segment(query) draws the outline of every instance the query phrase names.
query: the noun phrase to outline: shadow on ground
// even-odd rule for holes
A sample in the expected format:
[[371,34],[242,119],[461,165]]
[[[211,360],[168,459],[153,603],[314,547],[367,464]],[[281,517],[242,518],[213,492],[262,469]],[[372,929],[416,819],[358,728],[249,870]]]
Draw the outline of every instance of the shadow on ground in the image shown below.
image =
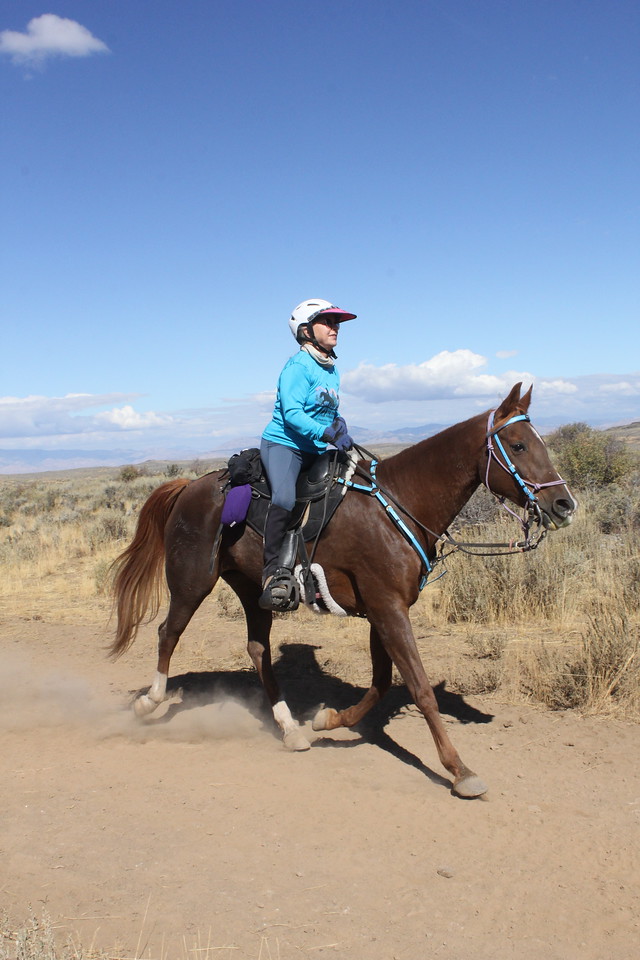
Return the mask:
[[[325,671],[317,661],[316,652],[320,648],[309,644],[291,643],[282,645],[280,658],[273,667],[282,692],[294,716],[301,721],[309,721],[324,703],[340,711],[360,701],[366,688],[354,685]],[[231,697],[238,700],[279,739],[279,734],[255,670],[190,672],[170,678],[167,689],[168,696],[181,692],[181,702],[172,704],[163,717],[147,722],[167,723],[178,713]],[[434,782],[450,786],[450,782],[426,766],[419,758],[396,742],[385,730],[391,720],[410,710],[417,712],[404,683],[392,687],[385,697],[354,729],[362,740],[332,740],[329,735],[315,741],[314,748],[353,748],[364,742],[376,745],[401,761],[419,770]],[[494,717],[468,704],[462,695],[447,691],[443,682],[434,688],[440,711],[462,723],[490,723]]]

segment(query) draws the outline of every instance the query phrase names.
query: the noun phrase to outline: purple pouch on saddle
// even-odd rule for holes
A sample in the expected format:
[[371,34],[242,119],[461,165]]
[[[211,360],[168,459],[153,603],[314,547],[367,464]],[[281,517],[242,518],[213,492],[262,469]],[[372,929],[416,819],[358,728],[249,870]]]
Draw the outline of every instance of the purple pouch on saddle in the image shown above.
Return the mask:
[[221,517],[221,523],[225,525],[233,526],[234,524],[243,522],[246,518],[251,499],[252,489],[249,483],[232,487],[228,491],[223,507]]

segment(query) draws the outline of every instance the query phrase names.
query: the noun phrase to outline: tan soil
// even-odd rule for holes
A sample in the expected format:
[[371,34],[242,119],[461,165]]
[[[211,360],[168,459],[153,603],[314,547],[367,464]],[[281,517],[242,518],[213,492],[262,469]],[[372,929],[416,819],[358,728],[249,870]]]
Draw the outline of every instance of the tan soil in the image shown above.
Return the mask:
[[[132,694],[149,684],[154,674],[155,627],[145,627],[135,647],[114,665],[105,660],[106,627],[13,619],[1,623],[0,726],[3,772],[0,790],[0,904],[17,924],[46,908],[61,939],[74,932],[84,945],[110,950],[112,956],[205,960],[297,960],[303,958],[554,960],[636,960],[640,941],[640,739],[638,726],[504,703],[484,697],[443,696],[443,713],[463,759],[491,784],[486,800],[462,801],[453,797],[426,727],[400,686],[359,730],[313,735],[308,719],[319,702],[342,706],[355,701],[368,672],[365,643],[358,643],[353,662],[329,669],[336,620],[288,620],[277,625],[275,638],[285,642],[281,669],[292,707],[316,742],[306,754],[289,754],[280,746],[252,673],[244,670],[242,623],[212,619],[210,610],[198,616],[172,666],[184,694],[159,721],[136,722],[128,706]],[[435,680],[446,675],[447,661],[426,664]]]

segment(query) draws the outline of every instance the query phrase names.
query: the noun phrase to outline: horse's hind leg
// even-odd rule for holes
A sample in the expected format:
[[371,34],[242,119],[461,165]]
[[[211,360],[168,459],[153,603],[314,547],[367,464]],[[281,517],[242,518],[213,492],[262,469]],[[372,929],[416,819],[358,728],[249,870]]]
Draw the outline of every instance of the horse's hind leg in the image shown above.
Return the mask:
[[286,702],[281,695],[274,673],[271,659],[270,636],[272,621],[272,611],[262,609],[257,605],[261,590],[254,583],[237,572],[229,572],[224,577],[237,594],[243,606],[247,627],[247,651],[255,667],[272,709],[274,718],[283,735],[283,743],[286,749],[293,751],[304,751],[309,749],[310,745],[297,722],[293,717]]
[[330,730],[342,727],[351,727],[358,723],[374,705],[379,702],[389,689],[392,677],[392,662],[380,639],[376,629],[372,626],[370,630],[370,649],[372,665],[372,680],[370,688],[356,705],[341,711],[325,707],[316,713],[312,725],[314,730]]
[[171,657],[181,636],[196,610],[210,590],[203,594],[188,601],[172,597],[167,616],[158,629],[158,658],[156,674],[153,682],[146,694],[141,694],[134,702],[133,706],[136,716],[141,718],[154,712],[166,698],[166,691]]

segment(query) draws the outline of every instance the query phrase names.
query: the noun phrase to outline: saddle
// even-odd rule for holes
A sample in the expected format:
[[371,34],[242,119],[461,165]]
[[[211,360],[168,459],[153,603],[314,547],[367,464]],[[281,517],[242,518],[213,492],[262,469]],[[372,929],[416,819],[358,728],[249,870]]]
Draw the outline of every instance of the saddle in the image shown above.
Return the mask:
[[[316,603],[318,597],[328,593],[328,589],[318,592],[318,577],[324,578],[323,570],[310,562],[304,543],[318,538],[338,508],[348,488],[346,483],[354,473],[358,459],[355,451],[340,455],[337,450],[329,450],[317,457],[308,470],[301,473],[296,485],[296,500],[283,547],[290,552],[291,566],[300,559],[295,576],[287,586],[292,593],[281,610],[295,609],[301,584],[305,603],[320,611]],[[213,545],[210,567],[212,573],[224,529],[246,522],[259,536],[264,537],[266,517],[271,499],[271,491],[262,466],[259,449],[252,448],[235,455],[229,460],[227,492],[220,523]],[[344,613],[329,596],[321,609]],[[311,559],[315,549],[315,544],[311,551]]]
[[[296,489],[296,501],[289,526],[290,531],[299,529],[305,542],[316,539],[337,510],[347,489],[346,485],[338,482],[338,478],[349,478],[354,468],[354,461],[350,456],[343,457],[334,449],[319,455],[308,470],[301,473],[298,479]],[[252,494],[246,519],[249,526],[262,536],[264,532],[266,516],[272,493],[264,473],[259,479],[251,482]]]

